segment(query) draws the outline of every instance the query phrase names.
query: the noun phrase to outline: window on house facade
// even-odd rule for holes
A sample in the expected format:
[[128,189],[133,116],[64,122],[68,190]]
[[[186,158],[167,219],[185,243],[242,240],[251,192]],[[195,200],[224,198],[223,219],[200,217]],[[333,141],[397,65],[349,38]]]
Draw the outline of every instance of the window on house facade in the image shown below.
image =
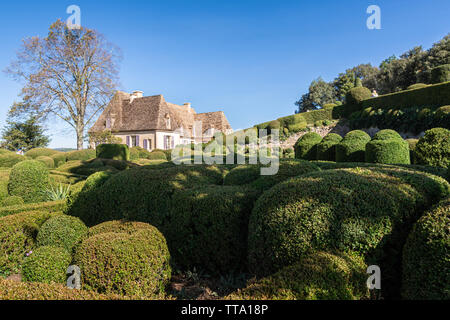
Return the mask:
[[127,136],[126,139],[126,144],[130,147],[140,146],[139,145],[139,136]]
[[152,139],[144,139],[143,142],[143,148],[150,151],[152,150]]
[[166,150],[173,149],[174,147],[174,140],[172,136],[166,135],[164,137],[164,150]]

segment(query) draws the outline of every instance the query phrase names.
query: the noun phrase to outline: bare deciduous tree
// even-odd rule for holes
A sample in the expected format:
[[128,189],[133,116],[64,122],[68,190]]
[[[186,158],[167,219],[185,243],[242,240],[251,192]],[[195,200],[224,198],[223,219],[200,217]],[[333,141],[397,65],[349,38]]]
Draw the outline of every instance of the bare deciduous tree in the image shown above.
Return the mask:
[[51,115],[55,115],[66,122],[75,129],[77,138],[77,148],[82,150],[85,131],[98,113],[103,110],[113,95],[118,83],[118,64],[121,58],[120,50],[115,46],[109,43],[97,31],[85,28],[70,30],[63,21],[58,20],[50,26],[48,35],[44,38],[36,37],[25,39],[16,60],[4,71],[16,80],[24,85],[20,95],[26,103],[15,104],[9,112],[13,115],[19,115],[27,113],[46,118]]

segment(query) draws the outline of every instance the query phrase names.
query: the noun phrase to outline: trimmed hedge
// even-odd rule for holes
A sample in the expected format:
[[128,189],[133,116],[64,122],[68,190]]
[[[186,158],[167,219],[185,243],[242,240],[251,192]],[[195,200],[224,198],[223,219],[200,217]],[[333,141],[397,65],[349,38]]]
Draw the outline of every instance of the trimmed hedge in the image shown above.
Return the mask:
[[101,144],[97,146],[96,151],[96,157],[98,158],[107,159],[120,160],[129,161],[130,159],[130,150],[128,146],[124,144]]
[[400,168],[355,168],[310,173],[281,183],[264,193],[256,202],[249,221],[249,266],[251,271],[258,275],[267,275],[296,262],[310,252],[318,250],[337,250],[345,252],[355,252],[366,259],[366,263],[379,265],[384,272],[384,296],[399,296],[400,253],[411,226],[423,210],[436,201],[450,194],[450,185],[441,178]]
[[31,158],[34,159],[41,156],[47,156],[49,157],[55,154],[59,154],[61,152],[52,149],[46,148],[35,148],[26,152],[25,155],[26,156]]
[[224,185],[247,185],[259,192],[262,192],[281,182],[293,177],[319,170],[319,169],[316,165],[304,160],[282,160],[279,164],[278,172],[274,175],[261,175],[261,168],[264,166],[258,165],[239,165],[232,169],[224,178]]
[[54,166],[57,167],[58,167],[62,165],[67,162],[67,157],[65,153],[61,152],[59,153],[57,153],[50,156],[50,158],[52,158],[54,162]]
[[408,142],[404,140],[396,131],[387,129],[379,131],[366,146],[365,160],[370,163],[393,164],[410,164],[410,151]]
[[322,122],[326,120],[332,120],[336,118],[333,116],[333,112],[334,108],[325,108],[323,109],[315,110],[307,112],[300,113],[299,115],[300,115],[306,120],[308,124],[313,124],[317,122],[317,121],[321,121]]
[[36,236],[41,225],[50,218],[59,214],[59,213],[38,212],[24,212],[2,217],[0,217],[0,274],[5,275],[12,273],[19,273],[23,263],[26,253],[30,251],[34,245]]
[[434,166],[446,168],[450,166],[450,130],[442,128],[434,128],[425,132],[425,134],[418,142],[415,149],[415,158],[418,164]]
[[412,85],[411,85],[407,87],[407,90],[412,90],[424,88],[428,86],[428,84],[421,83],[417,83]]
[[450,265],[450,236],[449,232],[450,220],[450,198],[448,198],[437,205],[422,217],[415,225],[409,236],[403,251],[403,280],[402,295],[404,299],[413,300],[450,300],[450,279],[449,275]]
[[300,114],[296,114],[287,117],[281,118],[280,117],[279,121],[284,124],[282,125],[290,131],[288,132],[298,132],[304,130],[307,126],[307,122],[305,118]]
[[4,198],[1,202],[0,200],[1,206],[5,207],[21,205],[24,205],[24,200],[19,196],[11,196]]
[[343,139],[339,134],[331,133],[327,135],[322,139],[322,140],[317,146],[317,154],[316,159],[319,160],[332,161],[336,161],[336,145],[340,143]]
[[356,256],[343,253],[335,253],[318,252],[307,255],[294,265],[283,268],[278,272],[266,278],[261,279],[243,289],[236,292],[227,297],[227,299],[236,300],[354,300],[369,299],[369,294],[366,283],[367,276],[366,271],[366,266],[363,260]]
[[340,143],[336,145],[336,162],[365,162],[365,153],[366,145],[371,139],[369,135],[363,131],[359,130],[354,130],[346,134],[346,135]]
[[[57,171],[75,174],[79,175],[88,176],[96,172],[102,171],[106,171],[114,173],[118,171],[115,167],[108,165],[105,166],[102,160],[96,161],[100,159],[96,159],[93,161],[87,161],[79,160],[69,161],[64,164],[57,169]],[[116,163],[116,160],[109,160],[105,159],[105,161],[111,161]],[[100,166],[100,161],[103,165],[104,166]]]
[[30,158],[20,155],[13,153],[7,153],[3,154],[0,154],[0,167],[5,167],[10,168],[14,166],[16,164],[26,160],[30,159]]
[[167,160],[167,157],[165,152],[159,151],[152,151],[147,157],[147,159],[152,160]]
[[5,280],[0,277],[0,300],[117,300],[126,299],[125,297],[114,295],[102,295],[91,291],[81,290],[73,290],[62,284],[33,283],[19,282]]
[[29,160],[18,163],[11,170],[8,188],[9,194],[12,196],[21,196],[25,203],[32,203],[41,202],[46,200],[46,195],[44,191],[49,187],[49,172],[44,164],[35,160]]
[[66,282],[66,272],[72,259],[70,254],[65,249],[51,246],[42,246],[32,251],[30,255],[26,258],[23,266],[22,273],[24,280],[30,282],[55,283],[60,283],[62,284]]
[[191,270],[195,268],[207,271],[210,274],[225,274],[231,272],[245,271],[247,248],[248,218],[258,194],[249,188],[238,186],[206,186],[190,190],[176,192],[172,199],[170,216],[160,229],[166,237],[173,260],[177,266],[185,270]]
[[75,264],[79,266],[82,272],[82,280],[83,288],[96,291],[100,293],[115,293],[136,296],[140,298],[158,298],[164,295],[164,290],[171,277],[171,269],[169,264],[170,256],[164,237],[157,229],[149,225],[148,228],[132,234],[118,233],[102,233],[88,238],[82,242],[75,255]]
[[310,160],[316,160],[317,150],[317,145],[322,141],[322,137],[318,134],[314,132],[309,132],[299,138],[294,146],[295,154],[295,158],[299,159]]
[[403,91],[388,94],[362,101],[362,109],[370,107],[374,109],[390,109],[394,107],[399,107],[403,108],[427,106],[441,106],[450,104],[450,82],[432,85],[419,89]]
[[65,205],[65,201],[56,201],[52,202],[45,202],[26,204],[15,205],[7,207],[0,208],[0,217],[2,217],[19,213],[25,212],[44,211],[49,213],[60,212],[64,209]]
[[38,246],[47,246],[60,247],[71,253],[73,248],[87,235],[88,229],[81,220],[75,217],[64,215],[59,215],[61,216],[54,217],[46,221],[41,227],[37,236],[37,242]]
[[88,160],[93,159],[96,157],[96,150],[92,149],[86,149],[82,150],[78,150],[65,153],[67,154],[67,161],[80,160],[84,160],[84,161]]
[[438,66],[432,69],[431,72],[431,82],[435,84],[437,83],[441,83],[450,81],[450,64],[446,64],[444,65]]
[[[86,225],[91,226],[107,221],[125,219],[135,221],[147,222],[159,227],[169,209],[170,200],[175,191],[211,184],[223,184],[223,174],[217,166],[190,166],[184,165],[160,170],[154,170],[143,167],[134,168],[115,174],[102,185],[89,191],[93,200],[85,210],[82,205],[75,204],[68,210],[68,214],[79,217]],[[80,197],[74,201],[80,201]]]
[[89,237],[100,234],[107,233],[121,233],[132,234],[137,232],[141,230],[149,229],[149,224],[141,222],[131,222],[123,220],[117,220],[105,222],[89,228],[88,233]]
[[47,168],[54,168],[55,166],[55,164],[53,158],[46,156],[40,156],[36,158],[35,159],[35,160],[41,162],[45,164]]

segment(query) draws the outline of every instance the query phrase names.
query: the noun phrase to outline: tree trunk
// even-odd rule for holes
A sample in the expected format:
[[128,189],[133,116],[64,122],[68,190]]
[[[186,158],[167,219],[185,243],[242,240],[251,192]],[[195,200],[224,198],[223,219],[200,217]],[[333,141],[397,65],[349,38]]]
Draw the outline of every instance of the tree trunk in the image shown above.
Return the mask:
[[83,148],[83,142],[84,134],[83,136],[84,128],[81,126],[77,125],[76,129],[77,137],[77,148],[78,150],[82,150]]

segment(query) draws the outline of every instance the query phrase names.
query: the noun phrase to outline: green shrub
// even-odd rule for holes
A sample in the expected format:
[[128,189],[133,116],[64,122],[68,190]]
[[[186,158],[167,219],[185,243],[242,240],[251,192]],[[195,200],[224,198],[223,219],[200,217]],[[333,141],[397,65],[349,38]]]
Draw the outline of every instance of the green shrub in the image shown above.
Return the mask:
[[410,151],[408,142],[404,140],[398,133],[393,130],[386,129],[378,132],[366,146],[365,161],[371,163],[394,164],[410,164]]
[[[193,187],[211,184],[223,184],[223,173],[215,166],[189,166],[183,165],[160,170],[154,170],[144,167],[134,168],[115,174],[102,185],[88,192],[93,200],[88,207],[80,205],[74,203],[68,211],[68,214],[79,217],[86,225],[91,226],[107,221],[124,219],[135,221],[147,222],[159,227],[168,211],[171,197],[176,190],[188,189]],[[81,196],[74,201],[81,201]]]
[[40,301],[47,300],[120,300],[126,298],[118,295],[102,295],[91,291],[81,290],[74,290],[67,287],[66,285],[53,283],[52,284],[33,282],[18,282],[5,280],[0,277],[0,286],[3,290],[0,290],[0,300],[42,300]]
[[[98,159],[91,161],[85,161],[79,160],[69,161],[57,168],[57,171],[85,176],[88,176],[96,172],[103,171],[107,171],[113,173],[119,171],[115,167],[109,166],[99,166]],[[105,161],[117,163],[119,160],[109,160],[105,159],[100,161]],[[122,167],[122,163],[120,160],[121,164]]]
[[449,232],[450,220],[450,198],[448,198],[437,205],[422,217],[415,225],[409,236],[403,251],[403,280],[402,295],[404,299],[413,300],[450,300],[450,279],[448,275],[450,258],[450,236]]
[[9,194],[13,196],[21,196],[26,203],[32,203],[45,201],[46,196],[44,192],[49,186],[49,172],[43,163],[33,160],[25,161],[16,164],[11,170],[8,188]]
[[319,170],[317,166],[307,161],[299,160],[284,160],[279,163],[278,172],[274,175],[261,175],[261,168],[264,166],[258,165],[239,165],[232,169],[224,178],[224,185],[247,185],[259,192],[262,192],[281,182],[293,177]]
[[329,104],[324,104],[323,107],[323,109],[331,109],[337,106],[337,104],[333,103],[327,103]]
[[52,149],[46,148],[35,148],[30,150],[25,153],[25,156],[35,159],[38,157],[43,156],[47,156],[49,157],[55,154],[57,154],[61,152]]
[[24,205],[24,200],[19,196],[10,196],[8,197],[7,197],[1,201],[1,205],[5,207],[20,205]]
[[61,152],[60,153],[56,153],[50,156],[50,158],[52,158],[54,162],[54,166],[57,167],[61,166],[62,164],[66,163],[67,159],[67,157],[65,153]]
[[75,217],[64,215],[59,215],[61,216],[54,217],[46,221],[41,227],[37,236],[37,244],[40,246],[47,246],[60,247],[71,253],[73,248],[87,235],[88,228],[83,223],[81,220]]
[[376,109],[390,109],[393,107],[400,107],[403,109],[412,107],[433,106],[439,106],[448,105],[450,102],[450,82],[432,85],[419,89],[396,92],[369,99],[362,101],[362,109],[369,107]]
[[317,121],[332,120],[336,118],[333,116],[333,112],[334,108],[328,108],[326,109],[322,109],[305,112],[298,114],[300,115],[306,120],[308,124],[313,124]]
[[26,157],[24,157],[24,156],[13,153],[3,153],[5,154],[0,154],[0,167],[5,167],[10,168],[14,166],[14,165],[18,163],[26,160],[30,158]]
[[60,212],[64,209],[65,205],[65,201],[54,201],[50,202],[45,202],[26,204],[12,205],[12,206],[0,208],[0,217],[9,216],[7,215],[12,215],[24,212],[32,212],[39,211],[51,213]]
[[80,150],[72,151],[67,153],[67,161],[80,160],[84,160],[84,161],[92,159],[96,157],[96,150],[92,149],[83,149],[85,150]]
[[305,118],[300,114],[297,114],[282,118],[279,120],[282,121],[284,125],[284,126],[288,128],[289,132],[298,132],[304,130],[307,126],[307,122]]
[[366,266],[363,260],[357,256],[341,253],[332,254],[323,252],[317,252],[309,254],[293,265],[283,268],[278,272],[266,278],[261,279],[251,284],[245,288],[234,293],[227,297],[227,299],[236,300],[358,300],[370,298],[366,283]]
[[54,283],[66,283],[66,272],[72,259],[70,254],[62,248],[47,246],[43,246],[33,250],[29,256],[25,260],[23,267],[22,274],[25,281],[31,282]]
[[55,166],[54,160],[50,157],[46,156],[40,156],[36,158],[35,159],[35,160],[43,163],[48,168],[54,168]]
[[158,298],[163,296],[165,287],[169,282],[171,275],[171,269],[169,264],[170,256],[164,237],[157,229],[149,225],[148,228],[132,234],[120,233],[102,233],[88,238],[82,242],[75,255],[75,263],[81,268],[83,288],[101,293],[115,293],[136,296],[140,298]]
[[130,158],[132,161],[140,159],[148,159],[149,155],[150,155],[150,151],[138,146],[137,146],[130,148]]
[[431,82],[435,84],[446,82],[450,81],[450,64],[446,64],[433,68],[431,71]]
[[161,151],[152,151],[147,157],[147,159],[152,160],[167,160],[166,153],[165,153]]
[[415,158],[415,149],[417,144],[419,140],[420,139],[406,139],[406,141],[408,144],[410,152],[410,155],[411,163],[414,164],[416,163]]
[[443,179],[433,176],[404,169],[387,168],[362,168],[331,170],[315,172],[298,177],[279,184],[264,193],[256,202],[249,221],[249,269],[258,275],[266,275],[297,262],[307,253],[318,250],[338,250],[344,252],[355,252],[366,259],[366,263],[379,265],[384,272],[384,296],[395,296],[399,294],[400,253],[411,225],[425,208],[450,193],[450,185]]
[[322,141],[322,137],[318,134],[314,132],[309,132],[299,138],[294,146],[295,154],[295,158],[299,159],[310,160],[316,160],[317,150],[317,145]]
[[191,270],[196,267],[206,271],[210,274],[223,274],[235,271],[245,271],[247,248],[248,219],[256,197],[256,192],[242,186],[206,186],[190,190],[176,192],[172,199],[170,216],[160,229],[166,237],[172,257],[176,265],[186,270]]
[[286,159],[294,159],[295,157],[295,152],[293,148],[285,148],[287,149],[283,149],[282,153],[282,157]]
[[446,168],[450,166],[450,130],[442,128],[434,128],[425,132],[425,135],[420,139],[416,146],[415,153],[415,158],[418,164],[422,164],[426,165],[442,167]]
[[421,83],[417,83],[412,85],[411,85],[407,87],[407,90],[412,90],[424,88],[428,86],[427,84]]
[[362,109],[361,104],[363,101],[371,98],[371,92],[368,88],[362,87],[355,87],[351,89],[350,89],[346,95],[346,107],[348,110],[357,111]]
[[96,151],[96,157],[98,158],[107,159],[120,160],[129,161],[130,159],[130,151],[127,145],[123,144],[101,144],[97,146]]
[[363,131],[359,130],[349,131],[340,143],[336,145],[336,162],[364,162],[365,158],[365,151],[366,145],[371,139],[369,135]]
[[40,211],[30,212],[25,211],[25,212],[18,213],[0,218],[0,274],[3,275],[20,272],[21,266],[27,253],[33,248],[38,231],[41,225],[50,218],[58,214],[59,213],[38,212]]
[[112,221],[105,222],[89,228],[88,232],[88,236],[91,237],[99,234],[110,233],[121,233],[132,234],[137,232],[141,230],[149,229],[149,224],[141,222],[133,222],[122,220],[116,220]]
[[437,109],[434,115],[434,122],[436,127],[444,127],[448,129],[450,129],[450,105],[446,105],[448,106],[443,106]]
[[317,154],[316,159],[319,160],[336,161],[336,145],[340,143],[342,141],[342,137],[339,135],[334,133],[330,133],[322,139],[322,140],[317,146]]

